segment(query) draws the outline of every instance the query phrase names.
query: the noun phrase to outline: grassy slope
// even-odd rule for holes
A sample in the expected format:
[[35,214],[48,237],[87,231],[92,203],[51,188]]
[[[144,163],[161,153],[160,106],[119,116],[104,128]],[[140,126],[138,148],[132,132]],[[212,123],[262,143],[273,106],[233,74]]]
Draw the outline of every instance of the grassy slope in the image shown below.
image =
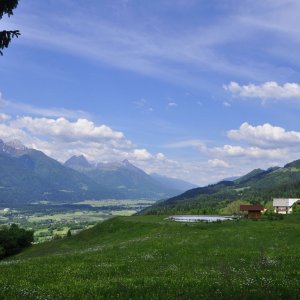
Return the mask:
[[300,216],[295,215],[280,221],[263,220],[258,222],[244,220],[210,224],[201,223],[193,224],[172,223],[164,220],[162,216],[149,216],[121,217],[109,220],[68,239],[59,240],[34,246],[14,258],[0,263],[0,299],[99,299],[222,299],[297,299],[298,295],[300,275],[299,259],[300,239]]

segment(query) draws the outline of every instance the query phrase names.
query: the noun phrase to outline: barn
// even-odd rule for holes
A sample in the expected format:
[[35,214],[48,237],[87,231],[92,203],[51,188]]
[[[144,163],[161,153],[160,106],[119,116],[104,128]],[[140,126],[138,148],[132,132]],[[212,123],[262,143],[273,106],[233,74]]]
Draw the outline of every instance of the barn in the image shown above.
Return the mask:
[[244,216],[247,218],[257,220],[261,218],[261,212],[264,211],[264,207],[262,205],[258,204],[253,204],[255,205],[240,205],[240,211],[247,212],[249,212]]

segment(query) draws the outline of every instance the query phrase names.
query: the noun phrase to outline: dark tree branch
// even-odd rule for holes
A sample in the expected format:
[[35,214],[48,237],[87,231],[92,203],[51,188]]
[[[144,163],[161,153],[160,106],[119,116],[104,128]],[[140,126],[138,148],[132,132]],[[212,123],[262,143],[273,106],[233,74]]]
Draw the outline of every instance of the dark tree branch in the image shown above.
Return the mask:
[[[3,55],[2,49],[7,48],[12,38],[17,37],[17,39],[20,34],[19,30],[13,30],[9,31],[3,30],[5,31],[0,31],[0,55]],[[9,18],[13,14],[13,10],[17,7],[19,0],[0,0],[0,19],[2,19],[3,15],[7,14]]]
[[20,34],[19,30],[15,30],[13,31],[1,31],[0,34],[0,55],[3,55],[3,52],[1,50],[8,47],[9,43],[10,43],[12,38],[17,37],[17,39]]

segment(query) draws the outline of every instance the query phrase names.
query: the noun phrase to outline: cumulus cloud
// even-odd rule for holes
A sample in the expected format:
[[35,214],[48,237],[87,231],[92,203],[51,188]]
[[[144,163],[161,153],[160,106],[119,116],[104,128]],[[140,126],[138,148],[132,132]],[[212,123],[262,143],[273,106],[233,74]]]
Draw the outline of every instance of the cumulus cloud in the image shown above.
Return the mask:
[[266,148],[283,147],[291,146],[296,144],[300,145],[300,132],[294,131],[286,131],[283,127],[273,126],[268,123],[262,124],[264,125],[252,126],[246,122],[241,125],[239,129],[235,130],[231,130],[227,132],[228,137],[232,139],[245,141],[250,144]]
[[288,154],[287,150],[283,149],[264,149],[257,147],[246,147],[230,145],[225,145],[221,147],[215,147],[211,149],[210,150],[211,153],[216,154],[223,156],[239,157],[262,158],[268,158],[272,159],[277,158],[277,159],[281,158],[286,155]]
[[27,116],[16,119],[12,123],[13,127],[18,128],[23,128],[35,134],[48,135],[70,141],[84,140],[88,139],[89,140],[97,141],[99,139],[119,139],[124,138],[123,132],[114,131],[109,127],[105,125],[96,126],[93,122],[86,119],[79,119],[73,122],[68,120],[65,118],[49,119],[51,118],[34,118]]
[[245,122],[237,129],[229,130],[227,133],[227,137],[232,140],[234,140],[238,143],[227,143],[224,145],[212,147],[207,146],[202,148],[203,149],[202,153],[208,157],[214,157],[214,159],[209,159],[208,162],[211,166],[217,165],[218,160],[225,161],[229,166],[226,170],[234,171],[236,175],[240,174],[244,174],[255,168],[267,168],[273,166],[281,166],[293,160],[299,159],[300,145],[300,132],[294,131],[288,131],[282,127],[274,126],[268,123],[256,126],[253,126]]
[[97,125],[86,119],[79,119],[73,122],[63,118],[54,119],[46,118],[34,118],[27,116],[14,118],[0,124],[0,137],[4,139],[16,138],[20,140],[29,147],[41,150],[51,156],[62,161],[73,155],[84,154],[91,159],[96,160],[97,156],[106,159],[119,155],[123,158],[126,152],[134,148],[132,142],[125,138],[122,132],[114,131],[109,127],[105,125]]
[[2,113],[0,113],[0,122],[6,121],[10,119],[10,116],[6,114]]
[[[300,132],[294,131],[288,131],[282,127],[274,126],[268,123],[256,126],[245,122],[237,129],[232,129],[227,132],[227,136],[228,140],[221,144],[212,146],[205,142],[200,140],[186,140],[167,145],[166,147],[178,149],[185,148],[196,148],[199,152],[199,161],[206,159],[206,164],[202,165],[203,170],[209,171],[211,167],[214,170],[215,176],[222,179],[221,174],[225,177],[245,174],[255,168],[266,168],[279,165],[280,166],[295,159],[299,159],[300,147]],[[192,165],[188,166],[192,171]],[[226,174],[222,171],[226,170]],[[204,176],[201,169],[201,174]]]
[[153,156],[145,149],[135,149],[133,152],[134,157],[138,160],[148,160],[152,158]]
[[208,160],[208,164],[213,167],[216,168],[216,167],[227,168],[229,167],[229,164],[223,160],[219,159],[210,159],[212,160]]
[[26,134],[24,131],[17,128],[14,128],[10,126],[5,123],[0,123],[0,139],[18,139],[24,142],[26,141]]
[[156,157],[158,160],[162,160],[166,159],[165,155],[162,153],[158,153],[157,152]]
[[234,96],[246,98],[259,98],[264,100],[273,99],[277,100],[282,99],[291,99],[300,98],[300,85],[296,83],[287,83],[280,85],[274,81],[270,81],[257,85],[253,84],[245,85],[241,85],[236,82],[231,82],[227,85],[224,85],[223,88],[228,91]]
[[175,102],[169,102],[168,105],[169,108],[176,107],[179,105]]

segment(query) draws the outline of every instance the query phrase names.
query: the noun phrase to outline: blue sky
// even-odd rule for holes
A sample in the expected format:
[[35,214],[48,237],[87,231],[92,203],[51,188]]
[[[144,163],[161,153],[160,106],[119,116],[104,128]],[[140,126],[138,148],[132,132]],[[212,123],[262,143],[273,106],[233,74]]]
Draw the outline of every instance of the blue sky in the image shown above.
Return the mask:
[[149,172],[153,172],[184,179],[202,185],[228,177],[243,174],[257,167],[267,168],[274,165],[281,165],[300,157],[300,125],[298,121],[300,106],[299,52],[300,48],[299,27],[300,2],[294,0],[236,1],[167,0],[153,1],[121,0],[100,1],[66,0],[58,1],[50,0],[40,1],[21,1],[13,17],[0,20],[0,28],[20,29],[22,35],[12,43],[0,59],[0,138],[6,140],[17,138],[29,147],[37,148],[62,162],[72,155],[85,154],[91,161],[106,161],[127,159]]

